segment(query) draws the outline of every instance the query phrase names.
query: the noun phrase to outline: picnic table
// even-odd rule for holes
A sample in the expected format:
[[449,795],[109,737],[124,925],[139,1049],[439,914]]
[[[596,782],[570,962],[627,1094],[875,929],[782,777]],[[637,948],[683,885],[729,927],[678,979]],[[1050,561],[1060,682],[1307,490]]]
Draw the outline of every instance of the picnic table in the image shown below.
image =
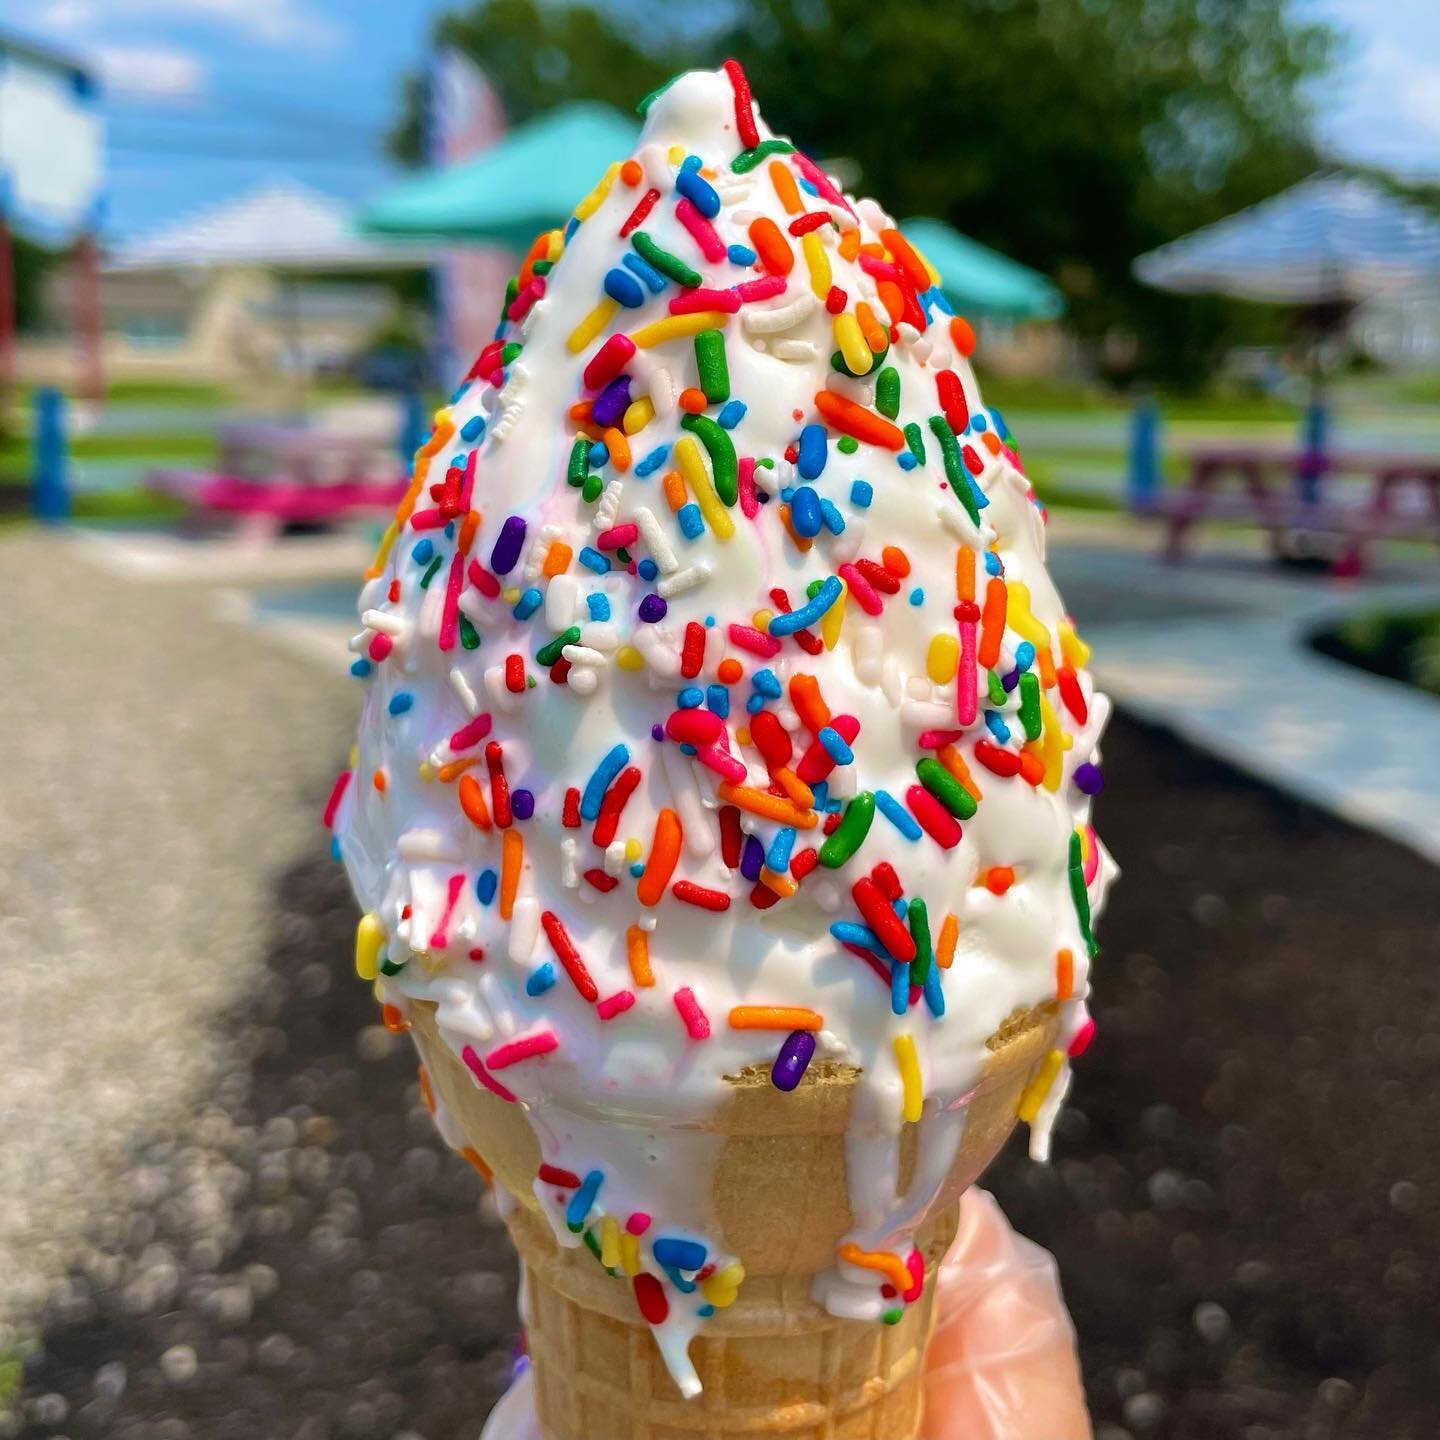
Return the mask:
[[[1263,527],[1276,557],[1288,556],[1295,539],[1303,535],[1335,535],[1348,543],[1334,562],[1338,573],[1358,573],[1362,567],[1366,542],[1383,539],[1430,540],[1440,546],[1440,455],[1415,455],[1372,450],[1309,451],[1292,446],[1232,443],[1200,445],[1189,450],[1189,475],[1181,487],[1136,499],[1136,513],[1165,522],[1165,555],[1172,560],[1182,559],[1191,529],[1201,521],[1222,520],[1246,522]],[[1343,477],[1359,477],[1359,498],[1337,493]]]

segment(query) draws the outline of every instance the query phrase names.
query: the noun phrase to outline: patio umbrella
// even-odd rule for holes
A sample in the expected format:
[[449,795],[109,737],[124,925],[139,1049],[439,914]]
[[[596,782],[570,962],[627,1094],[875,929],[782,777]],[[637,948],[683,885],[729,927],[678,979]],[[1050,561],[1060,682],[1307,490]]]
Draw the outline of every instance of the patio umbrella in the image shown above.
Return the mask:
[[605,105],[579,101],[547,113],[511,131],[504,139],[471,161],[422,173],[380,194],[361,212],[361,227],[371,234],[398,237],[440,237],[501,243],[523,251],[540,231],[561,223],[581,197],[589,191],[615,157],[632,151],[639,126]]
[[900,228],[942,276],[941,290],[965,314],[1011,319],[1055,319],[1065,307],[1061,292],[1045,276],[973,240],[941,221],[923,217],[906,221]]

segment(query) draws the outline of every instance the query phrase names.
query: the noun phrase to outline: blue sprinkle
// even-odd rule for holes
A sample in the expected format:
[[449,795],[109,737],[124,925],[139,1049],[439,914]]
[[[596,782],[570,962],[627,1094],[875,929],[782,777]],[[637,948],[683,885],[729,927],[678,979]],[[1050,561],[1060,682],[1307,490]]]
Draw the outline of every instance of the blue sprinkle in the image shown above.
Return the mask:
[[686,1280],[675,1267],[662,1266],[671,1284],[682,1294],[690,1294],[695,1292],[697,1288],[697,1282]]
[[646,557],[637,564],[637,573],[642,580],[648,583],[654,580],[658,574],[658,567],[653,559]]
[[524,591],[515,605],[512,612],[517,619],[524,620],[530,618],[540,607],[543,602],[543,594],[538,588],[532,587]]
[[700,687],[692,685],[683,688],[677,694],[677,706],[682,709],[698,709],[704,702],[705,696],[704,692]]
[[468,443],[473,443],[483,436],[487,424],[483,416],[475,415],[465,423],[460,432],[461,439]]
[[817,810],[825,810],[829,804],[829,780],[816,782],[812,787],[813,805]]
[[701,157],[694,154],[690,154],[685,157],[680,167],[680,173],[689,173],[697,171],[701,168],[702,162]]
[[625,253],[621,263],[640,279],[652,293],[659,293],[664,289],[667,282],[665,276],[658,271],[640,256],[632,251]]
[[909,964],[892,961],[891,978],[891,995],[892,1013],[898,1016],[905,1016],[908,1006],[909,984]]
[[698,753],[697,747],[690,743],[686,742],[681,742],[678,747],[681,753],[691,758],[695,757]]
[[604,278],[603,287],[606,294],[621,305],[630,308],[638,308],[644,304],[646,296],[645,291],[635,276],[627,270],[619,267],[608,270]]
[[791,500],[791,521],[796,533],[804,538],[812,538],[818,534],[822,526],[822,520],[818,496],[812,487],[806,485],[796,488]]
[[747,407],[744,402],[737,399],[732,399],[726,403],[718,413],[717,422],[721,427],[727,430],[732,429],[739,424],[747,412]]
[[935,1019],[943,1018],[945,1011],[945,1003],[941,980],[941,968],[932,960],[926,974],[923,990],[927,1006]]
[[1003,565],[998,555],[990,551],[986,551],[984,557],[986,571],[989,576],[997,577],[1003,574]]
[[555,969],[552,962],[546,961],[535,968],[527,978],[525,988],[528,996],[537,997],[552,988],[555,983]]
[[372,662],[367,657],[358,657],[350,667],[350,674],[356,678],[364,678],[370,675],[373,668]]
[[330,838],[330,855],[333,860],[338,862],[343,859],[342,851],[338,835],[333,834]]
[[581,222],[578,218],[572,215],[565,228],[563,239],[566,244],[578,229]]
[[704,1245],[694,1241],[662,1235],[653,1242],[652,1250],[655,1260],[663,1267],[692,1272],[698,1271],[706,1264],[707,1251]]
[[939,287],[932,287],[926,294],[932,304],[947,316],[951,316],[955,313],[953,308]]
[[688,539],[694,540],[704,532],[704,523],[698,504],[689,501],[677,513],[677,520],[682,534]]
[[424,565],[430,561],[434,553],[434,545],[432,540],[427,537],[420,540],[413,548],[411,553],[412,559],[418,564]]
[[752,677],[752,683],[756,691],[766,697],[778,699],[782,693],[781,683],[774,672],[767,668],[756,670]]
[[818,196],[819,193],[817,187],[807,178],[801,177],[797,177],[797,182],[800,188],[813,196]]
[[603,1172],[593,1169],[586,1176],[571,1198],[566,1213],[567,1226],[574,1232],[581,1229],[592,1207],[604,1179]]
[[920,294],[917,297],[924,313],[927,325],[933,321],[932,308],[932,302],[933,286],[931,291],[927,291]]
[[643,874],[646,867],[644,861],[636,861],[629,866],[629,871],[632,876],[637,879]]
[[915,842],[921,838],[922,832],[921,828],[905,807],[892,795],[884,789],[876,789],[875,794],[876,806],[881,812],[908,841]]
[[918,462],[915,457],[909,450],[900,452],[897,456],[897,463],[902,470],[909,471],[915,469]]
[[628,748],[623,742],[617,742],[603,757],[585,785],[581,800],[580,810],[583,819],[593,821],[598,817],[603,796],[615,778],[628,762],[630,755]]
[[979,486],[973,477],[967,474],[966,478],[977,508],[982,510],[988,507],[990,502],[988,497]]
[[917,608],[924,603],[925,593],[922,587],[914,587],[907,598],[910,605]]
[[858,922],[848,921],[836,921],[829,926],[832,936],[843,943],[853,944],[876,953],[883,954],[883,947],[878,938],[869,927]]
[[752,266],[758,258],[756,252],[749,247],[741,244],[731,244],[727,250],[728,259],[734,264],[742,266]]
[[797,470],[802,479],[813,480],[823,472],[827,457],[826,431],[822,425],[812,423],[803,428],[798,441]]
[[688,199],[705,218],[712,219],[719,214],[721,206],[720,197],[713,187],[698,172],[698,157],[696,167],[688,170],[682,167],[676,178],[675,188],[684,198]]
[[817,739],[831,759],[838,765],[848,765],[853,762],[854,757],[853,750],[840,734],[832,727],[826,724],[817,734]]
[[390,700],[388,706],[389,713],[393,716],[397,716],[406,712],[412,708],[414,701],[413,695],[408,692],[401,691],[396,693]]
[[819,590],[805,605],[787,613],[774,615],[769,624],[769,634],[781,636],[790,635],[815,623],[838,601],[843,591],[843,583],[835,576],[829,576],[820,586]]
[[702,1305],[697,1309],[696,1314],[698,1318],[707,1319],[713,1317],[716,1312],[715,1307],[711,1304],[707,1303]]
[[978,433],[983,433],[988,429],[984,414],[980,412],[976,412],[970,416],[969,424],[967,428],[973,430]]
[[603,592],[594,592],[586,596],[587,607],[591,619],[595,621],[608,621],[611,617],[611,608],[609,599]]
[[766,855],[766,866],[774,872],[783,874],[789,866],[796,837],[795,827],[786,826],[779,829],[773,838]]
[[498,887],[498,876],[495,870],[486,868],[478,875],[476,883],[477,898],[482,905],[489,906],[493,901]]
[[852,504],[861,509],[867,508],[871,505],[873,498],[873,488],[870,483],[862,479],[856,479],[852,481],[850,492],[850,500]]
[[590,447],[588,456],[590,468],[595,469],[603,467],[609,460],[609,449],[603,442],[594,442]]
[[669,445],[659,445],[633,466],[633,473],[640,477],[647,477],[662,467],[669,453]]
[[1035,659],[1035,648],[1033,644],[1027,641],[1023,641],[1016,647],[1015,656],[1016,669],[1021,672],[1029,670]]
[[745,708],[748,713],[753,715],[765,708],[765,697],[758,694],[754,694],[747,699]]
[[990,421],[995,425],[997,432],[1002,440],[1009,440],[1011,433],[1000,412],[992,406],[989,410]]
[[587,545],[580,550],[578,557],[580,563],[597,574],[604,574],[609,572],[611,568],[611,562],[606,556],[592,547]]
[[847,524],[837,506],[829,498],[822,497],[819,502],[822,516],[826,527],[831,533],[837,536],[844,533]]
[[1009,742],[1011,735],[1010,730],[999,713],[992,709],[986,709],[984,717],[985,722],[991,733],[999,744],[1003,745]]
[[730,711],[730,699],[728,687],[717,683],[707,686],[706,693],[706,706],[711,712],[727,719]]

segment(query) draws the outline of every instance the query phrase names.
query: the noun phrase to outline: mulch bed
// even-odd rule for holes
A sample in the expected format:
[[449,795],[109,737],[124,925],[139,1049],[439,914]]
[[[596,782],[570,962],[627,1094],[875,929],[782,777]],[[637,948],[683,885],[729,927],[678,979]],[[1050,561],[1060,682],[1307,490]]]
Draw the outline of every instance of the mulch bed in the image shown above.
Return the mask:
[[[988,1180],[1018,1227],[1056,1251],[1077,1326],[1097,1430],[1103,1440],[1324,1440],[1345,1436],[1432,1440],[1440,1425],[1440,971],[1436,871],[1408,852],[1252,783],[1162,734],[1118,717],[1105,746],[1110,786],[1099,805],[1100,828],[1125,872],[1100,928],[1096,1043],[1083,1062],[1050,1167],[1030,1166],[1014,1141]],[[354,912],[339,869],[318,859],[279,878],[268,990],[234,1022],[244,1063],[219,1083],[211,1108],[137,1148],[133,1180],[47,1315],[44,1342],[27,1358],[23,1408],[0,1435],[148,1440],[473,1440],[505,1378],[515,1330],[513,1266],[499,1222],[474,1218],[479,1179],[438,1145],[418,1100],[411,1054],[378,1028],[365,988],[346,979]]]

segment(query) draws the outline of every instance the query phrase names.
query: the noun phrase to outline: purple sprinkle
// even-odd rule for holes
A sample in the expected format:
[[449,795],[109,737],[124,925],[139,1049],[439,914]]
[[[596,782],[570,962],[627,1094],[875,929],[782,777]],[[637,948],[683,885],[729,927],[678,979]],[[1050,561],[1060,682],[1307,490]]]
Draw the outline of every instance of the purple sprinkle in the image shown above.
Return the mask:
[[511,515],[505,520],[491,553],[490,569],[494,574],[501,575],[507,574],[517,562],[525,539],[527,528],[526,522],[521,516]]
[[622,375],[608,383],[593,403],[592,414],[593,423],[603,428],[615,426],[619,423],[630,403],[630,376]]
[[653,592],[645,595],[640,602],[638,612],[640,620],[650,623],[656,623],[664,618],[668,609],[667,602],[659,595]]
[[651,730],[652,739],[658,742],[663,742],[665,737],[663,727],[658,723],[652,725]]
[[1099,794],[1104,789],[1104,780],[1101,770],[1092,763],[1084,762],[1077,766],[1074,773],[1074,779],[1078,788],[1087,795],[1093,796]]
[[1018,667],[1001,677],[1002,687],[1006,693],[1012,692],[1018,684],[1021,672]]
[[764,847],[755,835],[748,835],[742,854],[740,868],[743,877],[752,882],[758,880],[764,857]]
[[813,1034],[806,1031],[795,1031],[790,1034],[783,1043],[772,1066],[771,1079],[776,1088],[784,1092],[793,1091],[801,1081],[815,1052],[816,1042]]
[[522,788],[511,792],[511,808],[515,818],[523,821],[531,818],[535,808],[535,799],[532,792]]

